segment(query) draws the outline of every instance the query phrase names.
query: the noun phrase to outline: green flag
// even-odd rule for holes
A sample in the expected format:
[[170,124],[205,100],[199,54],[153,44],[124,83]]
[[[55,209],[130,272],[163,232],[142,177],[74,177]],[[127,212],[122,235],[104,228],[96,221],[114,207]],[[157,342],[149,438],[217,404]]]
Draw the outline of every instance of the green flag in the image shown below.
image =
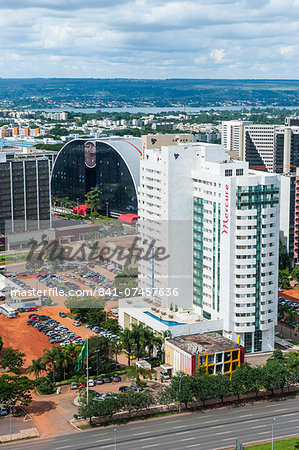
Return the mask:
[[87,339],[84,343],[79,356],[78,359],[78,371],[81,368],[82,364],[82,359],[86,357],[87,355]]

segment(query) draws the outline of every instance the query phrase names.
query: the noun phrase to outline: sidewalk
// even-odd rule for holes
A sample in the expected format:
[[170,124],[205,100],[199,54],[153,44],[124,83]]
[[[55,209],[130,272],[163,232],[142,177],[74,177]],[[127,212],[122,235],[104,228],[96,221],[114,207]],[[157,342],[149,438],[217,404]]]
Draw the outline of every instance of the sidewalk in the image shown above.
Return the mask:
[[38,437],[39,435],[38,430],[35,428],[28,428],[30,429],[21,430],[17,433],[13,433],[12,435],[9,434],[0,436],[0,443],[3,443],[15,440],[18,440],[31,437]]

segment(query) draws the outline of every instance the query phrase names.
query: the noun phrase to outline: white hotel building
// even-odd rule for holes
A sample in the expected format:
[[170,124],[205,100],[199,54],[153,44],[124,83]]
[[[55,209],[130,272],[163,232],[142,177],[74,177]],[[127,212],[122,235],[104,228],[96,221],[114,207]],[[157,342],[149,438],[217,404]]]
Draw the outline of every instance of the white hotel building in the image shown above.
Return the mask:
[[[239,340],[247,352],[273,350],[277,310],[279,230],[279,175],[249,170],[247,162],[230,160],[222,146],[203,143],[189,143],[176,146],[165,146],[160,149],[146,149],[141,164],[141,178],[139,192],[139,231],[143,240],[155,241],[153,252],[160,246],[164,246],[169,257],[162,261],[152,260],[140,261],[140,288],[147,289],[146,294],[153,288],[154,300],[163,308],[178,309],[178,313],[196,313],[205,324],[222,324],[223,335],[235,341]],[[167,287],[170,291],[171,296],[165,296]],[[179,295],[171,295],[176,287]],[[193,332],[198,333],[198,323]]]

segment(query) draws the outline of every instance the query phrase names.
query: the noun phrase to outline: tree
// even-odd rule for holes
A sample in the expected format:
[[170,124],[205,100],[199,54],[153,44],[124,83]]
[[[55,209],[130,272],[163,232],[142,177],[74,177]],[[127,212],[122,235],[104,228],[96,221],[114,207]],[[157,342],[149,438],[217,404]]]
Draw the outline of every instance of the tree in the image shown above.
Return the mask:
[[163,389],[163,390],[159,392],[157,398],[160,404],[167,406],[168,412],[170,408],[170,403],[171,405],[174,401],[173,391],[172,391],[171,387],[167,386]]
[[143,335],[144,342],[144,346],[147,347],[149,356],[151,356],[154,347],[156,347],[161,348],[162,344],[162,339],[158,336],[156,336],[152,330],[150,328],[146,327],[145,327],[143,332],[144,336]]
[[27,405],[31,402],[32,398],[30,392],[34,387],[34,382],[26,376],[11,376],[6,374],[0,376],[0,402],[6,405],[19,403],[23,405]]
[[46,366],[44,362],[43,361],[42,357],[41,357],[36,360],[32,359],[32,364],[28,367],[27,372],[29,374],[34,373],[36,378],[38,378],[41,371],[44,371],[46,368]]
[[120,333],[120,340],[122,344],[122,347],[127,351],[128,355],[128,365],[130,366],[131,359],[130,357],[132,353],[132,351],[134,347],[134,339],[132,331],[126,328]]
[[86,201],[86,205],[91,208],[91,213],[96,210],[100,208],[101,205],[100,200],[100,191],[98,187],[94,187],[85,195]]
[[57,372],[60,368],[61,359],[61,355],[62,349],[54,346],[53,345],[52,349],[44,349],[43,360],[44,363],[49,367],[52,372],[53,376],[53,382],[55,385],[56,376]]
[[231,383],[232,391],[233,393],[238,395],[238,400],[240,400],[240,395],[244,394],[251,391],[253,387],[251,373],[252,369],[246,365],[242,365],[242,366],[237,368],[233,373],[231,379]]
[[285,363],[286,365],[290,370],[293,375],[294,380],[293,384],[294,384],[298,383],[299,379],[299,356],[298,352],[294,351],[295,352],[288,352],[285,359]]
[[34,383],[37,390],[42,394],[52,394],[54,391],[54,384],[48,376],[44,376],[46,377],[40,377],[36,379]]
[[112,341],[105,337],[101,336],[92,336],[89,340],[88,345],[89,361],[92,373],[97,373],[99,368],[101,374],[102,373],[111,370],[111,361],[110,356],[112,352]]
[[139,360],[142,355],[142,354],[144,351],[144,331],[145,329],[143,324],[139,323],[140,324],[133,324],[132,329],[132,336],[135,342],[136,351],[136,355],[138,359]]
[[196,399],[202,401],[203,405],[205,405],[206,400],[207,400],[214,397],[214,387],[212,377],[205,373],[198,376],[199,377],[194,377],[193,384],[193,389],[194,395]]
[[278,281],[279,285],[280,286],[284,289],[288,289],[290,286],[290,276],[289,269],[287,268],[285,269],[280,269],[279,272],[279,277]]
[[173,394],[173,398],[180,403],[184,403],[185,407],[187,408],[188,407],[188,403],[192,401],[194,399],[193,378],[193,377],[188,375],[182,374],[178,374],[178,375],[172,378],[170,386]]
[[141,379],[140,380],[141,375],[143,378],[152,378],[151,372],[141,367],[137,366],[137,364],[133,364],[133,365],[129,367],[125,376],[125,378],[129,379],[132,378],[136,379],[136,384],[139,385],[140,385]]
[[0,337],[0,354],[2,352],[3,346],[3,341],[1,335]]
[[232,394],[232,389],[231,382],[228,376],[224,374],[220,373],[213,377],[211,377],[212,382],[214,382],[214,389],[215,397],[219,397],[221,400],[223,404],[224,402],[224,397]]
[[20,370],[24,363],[24,360],[25,354],[17,350],[10,347],[3,350],[2,349],[1,356],[1,364],[3,368],[4,369],[8,368],[11,372],[18,374],[20,373]]
[[283,245],[281,239],[279,242],[279,269],[281,270],[288,269],[290,265],[290,258],[287,252],[287,250],[285,246]]
[[283,392],[284,387],[287,385],[287,381],[289,377],[289,374],[287,369],[281,362],[274,359],[269,359],[266,365],[262,367],[262,373],[261,371],[262,376],[261,381],[265,389],[270,390],[273,396],[274,390],[279,389]]
[[99,312],[104,319],[105,315],[103,311],[104,305],[105,305],[103,297],[98,297],[88,296],[83,298],[74,296],[72,297],[68,297],[65,301],[65,306],[70,309],[74,313],[79,313],[83,318],[87,318],[88,314],[95,314],[97,309]]

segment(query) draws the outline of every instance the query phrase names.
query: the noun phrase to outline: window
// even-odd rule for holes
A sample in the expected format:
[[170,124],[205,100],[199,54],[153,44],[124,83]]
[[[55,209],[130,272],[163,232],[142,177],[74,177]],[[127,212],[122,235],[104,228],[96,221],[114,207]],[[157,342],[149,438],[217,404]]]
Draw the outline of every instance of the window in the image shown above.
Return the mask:
[[206,356],[204,355],[205,356],[200,356],[200,365],[205,365],[206,363]]
[[224,372],[229,372],[230,370],[231,364],[229,363],[225,363],[224,366]]
[[222,353],[218,353],[217,355],[216,353],[216,363],[219,363],[223,361],[223,355]]
[[226,170],[225,171],[225,176],[232,176],[232,171],[233,173],[232,169],[228,169]]
[[240,176],[243,175],[243,169],[236,169],[236,176]]
[[232,358],[233,360],[237,360],[238,359],[239,351],[238,350],[234,350],[232,353]]
[[227,352],[225,352],[224,355],[224,361],[226,362],[231,360],[231,352],[229,351]]
[[208,366],[208,373],[209,375],[213,375],[214,373],[214,366]]
[[210,354],[209,356],[208,354],[208,364],[214,364],[214,354]]

